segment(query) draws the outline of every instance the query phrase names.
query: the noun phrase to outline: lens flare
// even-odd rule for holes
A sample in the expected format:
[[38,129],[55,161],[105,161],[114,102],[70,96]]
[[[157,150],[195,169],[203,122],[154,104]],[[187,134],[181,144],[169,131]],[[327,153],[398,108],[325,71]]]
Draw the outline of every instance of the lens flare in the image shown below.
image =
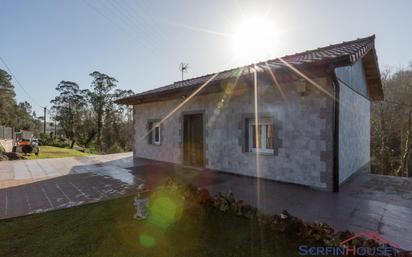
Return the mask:
[[263,16],[251,18],[244,21],[239,24],[232,38],[231,47],[235,55],[241,63],[247,63],[256,62],[264,59],[268,59],[274,56],[279,47],[279,41],[280,31],[276,27],[274,21],[273,21]]
[[183,210],[183,197],[179,195],[172,195],[162,191],[158,191],[153,194],[150,199],[148,221],[149,223],[158,227],[162,229],[166,229],[180,218]]
[[[258,92],[258,87],[257,72],[257,68],[255,64],[254,67],[253,71],[254,87],[254,107],[255,131],[256,145],[256,149],[260,149],[260,140],[258,130],[259,132],[259,113]],[[258,208],[259,210],[261,206],[261,194],[260,181],[261,177],[260,170],[260,155],[258,150],[256,153],[256,187],[257,191],[256,198],[256,204]]]
[[216,120],[219,116],[222,110],[229,101],[232,96],[233,92],[238,84],[239,79],[243,71],[243,68],[239,68],[234,71],[233,74],[236,78],[233,84],[231,81],[226,84],[223,94],[223,95],[219,100],[217,106],[214,110],[210,118],[207,123],[207,127],[212,127]]
[[288,99],[287,99],[285,94],[279,82],[274,73],[267,62],[265,62],[265,67],[268,71],[273,81],[275,86],[279,92],[282,98],[285,102],[287,105],[288,103]]
[[145,233],[141,233],[139,236],[139,242],[142,246],[147,247],[152,247],[156,245],[156,240],[151,236]]

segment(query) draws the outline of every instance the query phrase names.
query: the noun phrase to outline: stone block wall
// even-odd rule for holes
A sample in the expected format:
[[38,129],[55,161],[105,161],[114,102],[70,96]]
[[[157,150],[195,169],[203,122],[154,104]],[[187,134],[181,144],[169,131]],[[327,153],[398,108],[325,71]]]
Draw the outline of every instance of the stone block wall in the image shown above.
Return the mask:
[[[138,105],[134,107],[135,135],[134,152],[135,157],[139,157],[181,164],[183,159],[182,152],[182,113],[198,111],[204,113],[205,124],[205,150],[206,168],[246,175],[305,185],[325,189],[331,189],[332,183],[332,122],[333,114],[332,99],[314,87],[309,85],[309,92],[303,97],[297,91],[297,83],[281,83],[285,96],[284,100],[272,81],[264,80],[258,80],[258,100],[259,116],[264,117],[273,117],[276,137],[275,144],[275,154],[259,154],[260,171],[256,171],[256,153],[244,152],[244,119],[254,113],[254,103],[253,88],[250,82],[240,80],[237,86],[233,87],[233,81],[221,83],[228,89],[223,92],[196,96],[188,102],[165,121],[161,129],[161,136],[162,140],[160,146],[148,144],[147,136],[147,121],[164,117],[184,100],[180,99]],[[325,77],[314,80],[330,93],[332,91],[331,80]]]

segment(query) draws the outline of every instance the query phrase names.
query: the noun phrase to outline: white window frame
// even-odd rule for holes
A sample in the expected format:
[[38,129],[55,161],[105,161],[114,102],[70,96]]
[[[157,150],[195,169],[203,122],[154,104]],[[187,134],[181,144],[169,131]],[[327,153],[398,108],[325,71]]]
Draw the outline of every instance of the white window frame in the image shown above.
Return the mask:
[[[161,128],[160,123],[154,122],[152,124],[152,143],[156,145],[160,145],[161,143]],[[156,141],[156,138],[156,130],[158,130],[158,137]]]
[[[263,129],[262,133],[261,138],[264,138],[264,140],[260,139],[260,148],[253,148],[253,128],[256,127],[256,123],[254,119],[249,119],[248,126],[248,132],[249,152],[261,153],[270,154],[274,154],[274,149],[266,148],[267,137],[266,133],[266,129]],[[266,125],[272,126],[272,132],[273,130],[273,121],[272,123],[270,119],[259,119],[258,124],[258,126],[268,126]]]

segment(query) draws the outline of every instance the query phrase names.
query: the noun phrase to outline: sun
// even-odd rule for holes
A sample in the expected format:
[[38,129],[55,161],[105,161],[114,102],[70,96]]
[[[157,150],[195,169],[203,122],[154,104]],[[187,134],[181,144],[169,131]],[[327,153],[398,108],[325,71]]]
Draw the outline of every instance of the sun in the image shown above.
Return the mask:
[[236,58],[240,63],[251,63],[265,60],[274,56],[278,47],[280,32],[276,27],[274,21],[263,17],[254,17],[240,22],[235,30],[230,46],[232,49]]

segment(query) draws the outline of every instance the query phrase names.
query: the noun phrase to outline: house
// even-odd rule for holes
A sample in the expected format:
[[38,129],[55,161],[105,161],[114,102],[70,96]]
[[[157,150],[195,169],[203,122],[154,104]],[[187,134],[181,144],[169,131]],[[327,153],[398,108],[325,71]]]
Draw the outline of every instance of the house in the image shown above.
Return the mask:
[[143,158],[216,170],[303,185],[330,191],[338,191],[340,185],[358,171],[369,168],[370,156],[370,102],[383,100],[383,93],[375,46],[375,35],[368,37],[328,46],[267,61],[186,80],[121,99],[116,103],[134,105],[134,157]]

